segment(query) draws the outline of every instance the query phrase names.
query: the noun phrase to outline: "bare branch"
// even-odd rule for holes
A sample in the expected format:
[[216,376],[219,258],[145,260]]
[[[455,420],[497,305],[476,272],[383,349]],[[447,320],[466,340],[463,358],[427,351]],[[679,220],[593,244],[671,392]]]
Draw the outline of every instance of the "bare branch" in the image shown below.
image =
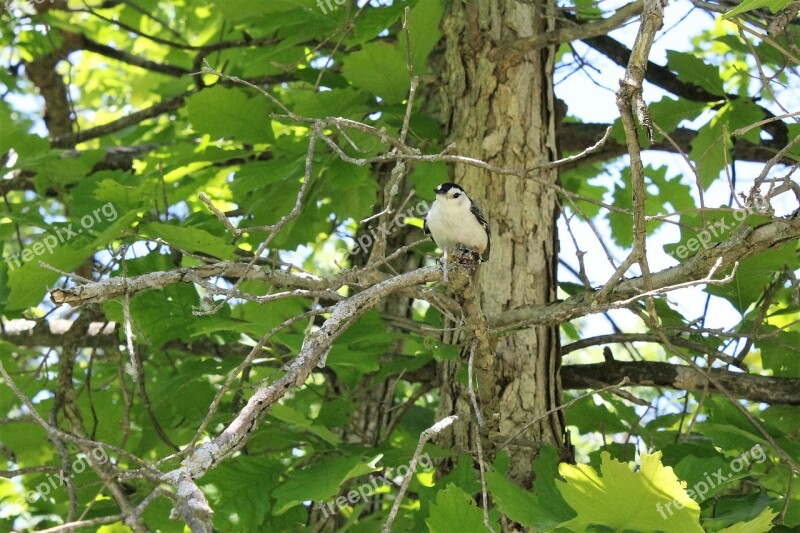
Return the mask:
[[[663,291],[672,286],[705,277],[717,262],[721,259],[720,269],[724,270],[732,266],[737,262],[757,254],[769,248],[775,247],[800,237],[800,221],[788,219],[776,219],[753,229],[745,225],[729,239],[710,248],[702,250],[681,264],[652,274],[652,289]],[[547,305],[527,306],[504,312],[490,320],[490,326],[497,332],[538,324],[557,324],[576,317],[604,311],[614,307],[616,302],[638,297],[646,290],[642,278],[628,278],[620,283],[607,297],[606,303],[595,303],[597,291],[580,293],[563,301]]]
[[624,6],[607,18],[594,22],[582,24],[571,23],[567,26],[540,34],[511,42],[508,46],[520,52],[526,52],[538,49],[549,45],[566,43],[577,40],[603,35],[630,22],[634,18],[641,14],[644,4],[643,0],[637,0]]
[[126,51],[117,49],[107,45],[99,43],[81,34],[82,40],[81,44],[83,49],[121,62],[147,70],[176,77],[186,76],[190,74],[190,70],[175,66],[156,62],[143,57],[137,56]]
[[142,122],[146,120],[177,109],[183,106],[187,97],[196,92],[196,90],[191,90],[169,99],[163,100],[145,109],[131,113],[109,123],[77,132],[55,135],[50,143],[57,148],[70,148],[79,143],[105,136]]
[[440,279],[442,274],[438,267],[427,267],[384,280],[335,305],[329,317],[302,347],[296,358],[289,364],[286,373],[268,386],[262,386],[255,390],[245,406],[218,437],[195,448],[178,469],[166,474],[164,478],[174,483],[185,474],[197,477],[242,446],[251,433],[257,429],[260,421],[273,405],[285,395],[290,388],[302,386],[323,355],[337,338],[360,316],[388,295],[408,287]]
[[[654,333],[617,333],[613,334],[603,335],[581,339],[572,343],[562,346],[561,352],[562,356],[573,352],[579,350],[594,346],[618,343],[644,342],[653,343],[660,343],[660,336]],[[709,358],[718,359],[726,363],[740,368],[746,371],[747,369],[742,362],[720,351],[708,347],[700,343],[682,337],[670,336],[670,341],[677,346],[695,351],[702,354],[707,354]]]
[[175,498],[174,495],[162,487],[157,487],[147,496],[133,509],[127,513],[121,513],[116,515],[100,517],[97,518],[66,523],[52,528],[41,530],[37,533],[67,533],[86,529],[106,524],[111,524],[117,522],[121,522],[125,523],[130,520],[137,520],[145,509],[159,497],[164,497]]
[[387,519],[382,528],[383,533],[391,532],[391,528],[403,499],[411,478],[415,471],[424,446],[429,440],[443,431],[459,419],[459,415],[451,415],[441,420],[422,432],[414,455],[409,463],[408,469]]
[[[630,386],[659,387],[668,387],[679,390],[694,391],[702,391],[709,381],[690,366],[648,361],[625,362],[615,361],[602,363],[562,366],[561,373],[563,387],[570,389],[595,388],[616,382],[624,377],[630,378]],[[776,405],[800,405],[800,379],[755,375],[716,369],[711,369],[707,371],[734,396],[739,399]],[[712,383],[709,387],[709,392],[718,394],[719,392]]]

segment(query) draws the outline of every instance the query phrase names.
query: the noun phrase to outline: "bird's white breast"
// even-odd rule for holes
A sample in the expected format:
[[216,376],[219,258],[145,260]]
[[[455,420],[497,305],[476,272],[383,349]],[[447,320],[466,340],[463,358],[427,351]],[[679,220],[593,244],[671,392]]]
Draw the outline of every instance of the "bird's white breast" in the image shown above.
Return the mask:
[[460,203],[450,200],[441,200],[437,199],[433,204],[426,218],[428,227],[434,240],[441,249],[446,251],[453,248],[460,243],[472,248],[476,248],[482,252],[486,248],[488,241],[485,229],[477,220],[470,210],[469,202]]

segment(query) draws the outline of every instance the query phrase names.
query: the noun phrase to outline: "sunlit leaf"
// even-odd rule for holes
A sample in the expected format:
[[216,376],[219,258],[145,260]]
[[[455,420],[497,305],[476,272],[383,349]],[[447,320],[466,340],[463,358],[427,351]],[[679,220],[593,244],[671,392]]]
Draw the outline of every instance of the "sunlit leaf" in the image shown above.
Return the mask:
[[645,532],[665,531],[671,533],[704,532],[699,523],[699,505],[687,495],[684,484],[679,481],[672,469],[661,464],[660,453],[641,455],[641,471],[633,472],[628,465],[613,459],[607,454],[603,454],[600,473],[587,466],[562,464],[559,469],[566,482],[557,481],[556,485],[567,503],[578,513],[576,517],[562,524],[566,528],[583,530],[593,525],[604,526],[619,530],[631,530]]

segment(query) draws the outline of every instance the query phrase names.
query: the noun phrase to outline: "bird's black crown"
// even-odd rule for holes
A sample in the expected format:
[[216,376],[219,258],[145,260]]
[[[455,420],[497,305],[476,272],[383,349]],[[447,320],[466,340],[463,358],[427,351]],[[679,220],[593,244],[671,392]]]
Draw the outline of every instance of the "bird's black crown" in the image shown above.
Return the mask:
[[446,194],[452,189],[459,190],[457,191],[465,192],[463,188],[456,184],[448,182],[441,184],[434,189],[435,194]]

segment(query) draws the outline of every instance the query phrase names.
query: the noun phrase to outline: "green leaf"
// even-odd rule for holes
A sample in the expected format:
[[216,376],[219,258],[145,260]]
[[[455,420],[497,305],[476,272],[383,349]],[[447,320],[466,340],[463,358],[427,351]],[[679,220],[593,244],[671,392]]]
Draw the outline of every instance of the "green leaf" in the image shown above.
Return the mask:
[[579,515],[564,523],[560,527],[581,531],[593,525],[604,526],[620,531],[656,532],[679,533],[704,532],[699,523],[699,505],[685,493],[685,483],[680,482],[671,468],[662,466],[660,451],[653,454],[642,454],[641,471],[633,472],[628,465],[615,460],[604,452],[601,461],[602,476],[589,466],[561,464],[559,470],[566,482],[556,481],[558,488],[565,500]]
[[[362,12],[358,20],[358,24],[355,24],[351,32],[347,34],[346,44],[351,48],[362,45],[374,39],[375,36],[393,26],[397,27],[402,20],[404,9],[407,4],[404,2],[393,2],[386,4],[371,4],[371,9],[367,9]],[[323,2],[328,1],[335,2],[335,0],[320,0]]]
[[[688,487],[693,489],[697,495],[697,499],[700,504],[726,488],[725,484],[747,476],[747,472],[732,473],[729,465],[730,461],[720,455],[713,457],[699,457],[692,455],[685,456],[674,466],[674,470],[681,480],[685,481]],[[709,477],[709,472],[712,476],[715,471],[726,477],[725,483],[718,482],[717,478]]]
[[721,530],[717,533],[766,533],[772,529],[772,521],[778,513],[774,511],[770,508],[766,507],[759,516],[747,522],[739,523]]
[[683,120],[694,120],[705,110],[709,107],[709,103],[692,101],[684,98],[673,99],[668,96],[664,96],[661,100],[649,105],[650,116],[653,122],[665,131],[669,133],[674,131]]
[[198,133],[211,135],[211,139],[232,138],[244,143],[255,144],[272,143],[274,139],[270,116],[271,109],[265,97],[259,94],[252,96],[240,89],[230,89],[219,86],[214,86],[189,97],[187,101],[187,109],[191,125]]
[[776,13],[786,7],[793,0],[743,0],[739,5],[723,15],[722,19],[728,19],[732,17],[749,11],[767,7],[774,13]]
[[339,31],[353,13],[356,6],[341,6],[341,1],[331,0],[283,0],[279,2],[265,2],[257,0],[245,0],[243,1],[257,3],[262,16],[256,17],[250,17],[247,11],[238,13],[238,18],[247,17],[241,24],[246,24],[253,33],[264,35],[275,35],[282,38],[280,45],[299,43],[315,38],[320,41]]
[[767,331],[771,330],[776,334],[774,337],[766,336],[762,339],[756,340],[756,346],[761,352],[761,356],[764,368],[772,371],[775,376],[784,377],[800,378],[800,357],[798,357],[795,348],[800,345],[800,332],[794,331],[784,331],[779,333],[778,328],[770,327],[761,330],[763,336]]
[[542,508],[534,494],[527,492],[497,472],[489,471],[485,475],[488,488],[494,500],[502,512],[511,519],[529,528],[538,529],[552,529],[565,520],[554,519],[549,513],[547,509]]
[[576,13],[579,19],[589,22],[594,22],[603,17],[603,13],[595,0],[577,0],[574,2],[576,9]]
[[32,125],[32,121],[18,116],[16,112],[12,114],[12,108],[3,98],[0,102],[0,116],[1,122],[5,125],[0,130],[0,153],[3,153],[10,148],[14,147],[17,152],[22,149],[24,153],[31,149],[40,148],[47,150],[48,144],[46,140],[34,135],[27,134]]
[[[612,230],[611,236],[620,247],[630,247],[633,243],[633,221],[630,215],[614,211],[605,214]],[[619,208],[632,210],[632,195],[630,166],[622,170],[622,179],[616,183],[613,193],[613,204]],[[661,188],[688,191],[685,187],[681,188],[678,178],[667,180],[666,175],[666,167],[655,168],[648,165],[645,169],[645,187],[654,185],[659,187],[659,193]],[[692,201],[683,194],[678,194],[674,198],[668,194],[647,194],[645,202],[645,215],[663,214],[667,212],[665,204],[673,200],[684,203]],[[661,225],[660,221],[651,220],[646,225],[649,234]]]
[[759,254],[740,261],[733,280],[729,283],[718,285],[708,285],[705,290],[710,294],[722,297],[729,301],[740,313],[744,313],[748,308],[756,302],[772,281],[775,273],[787,269],[796,270],[798,263],[796,252],[797,243],[791,242],[783,246],[767,250]]
[[715,95],[720,95],[720,99],[723,99],[725,93],[723,83],[719,73],[719,68],[704,61],[699,57],[694,54],[669,50],[667,52],[669,68],[677,73],[678,79],[684,82],[698,86]]
[[[30,243],[19,253],[7,255],[6,260],[9,270],[9,285],[11,289],[8,301],[8,310],[19,310],[38,305],[46,291],[61,276],[38,265],[42,261],[63,271],[72,272],[88,258],[115,237],[124,228],[128,228],[137,217],[137,213],[131,212],[120,216],[96,237],[93,233],[94,227],[90,228],[81,227],[80,222],[53,224],[53,230]],[[75,235],[71,235],[67,230],[70,226]]]
[[[719,177],[719,173],[724,167],[727,153],[727,161],[731,162],[731,145],[730,136],[737,128],[755,123],[764,117],[762,110],[751,101],[737,99],[725,103],[711,120],[699,130],[691,145],[690,157],[696,163],[700,177],[701,184],[705,190]],[[760,129],[754,128],[744,137],[749,141],[758,143]],[[724,136],[724,126],[727,126],[728,137]]]
[[89,151],[77,158],[68,158],[58,157],[54,152],[52,158],[45,159],[39,164],[28,168],[37,172],[34,181],[37,192],[43,196],[51,189],[60,189],[64,190],[82,181],[90,171],[92,167],[102,159],[102,153],[98,151]]
[[[632,216],[623,213],[615,212],[608,212],[606,215],[611,231],[611,237],[617,245],[624,248],[632,246],[633,242],[633,221]],[[613,204],[618,208],[631,210],[632,204],[632,193],[630,183],[630,172],[627,168],[623,173],[622,180],[615,184],[613,192]]]
[[108,203],[121,212],[152,206],[155,187],[153,182],[149,180],[144,180],[139,177],[123,171],[101,171],[92,174],[89,179],[84,178],[71,192],[73,199],[72,208],[75,215],[90,213]]
[[[249,215],[246,221],[247,226],[265,225],[273,224],[291,211],[296,202],[298,191],[302,185],[305,154],[307,142],[299,143],[280,137],[276,143],[275,151],[281,155],[270,161],[261,161],[245,164],[238,170],[230,188],[242,209]],[[297,218],[287,224],[272,242],[274,248],[293,249],[299,245],[315,242],[320,234],[331,230],[330,221],[321,213],[330,208],[313,201],[308,195],[302,210]],[[251,244],[256,247],[260,244],[262,237],[259,233]],[[357,172],[355,176],[362,176],[364,172]],[[298,152],[298,148],[302,150],[302,157]]]
[[738,213],[728,207],[721,207],[717,209],[706,207],[702,214],[694,213],[685,214],[680,218],[681,234],[680,240],[674,243],[666,244],[664,248],[665,252],[681,262],[692,257],[701,249],[708,249],[729,238],[732,230],[737,227],[746,213]]
[[574,515],[574,511],[569,506],[562,496],[556,484],[556,480],[560,479],[559,466],[560,461],[558,447],[551,445],[541,447],[533,465],[533,469],[536,481],[534,489],[540,505],[546,508],[551,515],[563,520]]
[[602,409],[598,409],[596,405],[591,401],[580,401],[567,411],[566,416],[569,425],[576,425],[582,433],[595,432],[609,432],[613,433],[630,431],[631,427],[612,408],[604,406]]
[[261,16],[267,14],[273,14],[282,11],[291,10],[295,8],[291,2],[264,2],[260,0],[215,0],[211,3],[229,20],[234,21]]
[[355,408],[355,404],[349,399],[342,397],[338,397],[323,403],[317,416],[314,420],[316,423],[321,424],[328,428],[342,427],[349,423],[352,414]]
[[451,483],[446,488],[437,494],[435,503],[431,505],[430,515],[426,521],[430,533],[441,533],[464,532],[484,531],[483,514],[476,504],[473,498],[455,485]]
[[232,518],[231,513],[217,512],[214,516],[214,527],[225,525],[241,530],[253,531],[262,529],[266,520],[270,519],[270,511],[273,500],[267,496],[279,482],[280,476],[286,468],[278,461],[261,457],[252,457],[241,455],[222,463],[207,473],[200,482],[215,510],[236,509],[235,521],[229,522]]
[[745,415],[723,398],[712,396],[706,399],[705,406],[707,418],[696,425],[700,428],[700,433],[714,441],[716,445],[725,450],[748,450],[756,444],[763,446],[768,445],[762,434],[750,423]]
[[273,493],[276,503],[272,514],[277,515],[285,512],[292,507],[301,504],[306,501],[319,502],[325,502],[337,494],[341,485],[349,479],[367,474],[377,470],[359,457],[338,456],[340,457],[327,457],[302,470],[293,472],[287,481],[278,487]]
[[[130,301],[131,316],[138,343],[150,344],[152,348],[158,348],[170,340],[178,338],[186,339],[196,324],[197,319],[192,312],[195,306],[199,305],[199,298],[196,288],[190,284],[176,284],[167,286],[157,291],[147,291],[136,294]],[[144,257],[126,261],[128,274],[131,277],[151,272],[170,270],[174,265],[168,255],[153,253]],[[103,309],[108,319],[120,323],[124,322],[121,300],[117,299],[104,302]],[[118,276],[122,274],[118,269],[113,275]]]
[[[444,11],[442,0],[425,0],[419,2],[410,10],[409,21],[411,40],[412,61],[415,74],[422,75],[427,71],[427,57],[441,38],[440,23]],[[401,53],[406,54],[406,39],[404,34],[401,38]]]
[[159,238],[179,249],[191,252],[201,252],[220,259],[235,259],[235,247],[226,243],[224,239],[201,229],[153,222],[142,226],[142,234],[154,238]]
[[524,490],[496,471],[490,471],[486,473],[486,479],[489,490],[501,511],[508,517],[533,530],[550,530],[567,520],[575,516],[575,512],[569,507],[557,489],[555,482],[558,477],[557,469],[558,461],[557,451],[554,446],[546,446],[541,448],[540,453],[534,464],[536,479],[533,493]]
[[[184,437],[191,435],[191,427],[201,422],[208,413],[207,405],[214,397],[215,390],[207,378],[208,375],[220,374],[224,372],[218,362],[210,358],[201,360],[184,360],[174,372],[165,369],[151,378],[153,383],[149,389],[150,402],[164,428],[174,428],[169,433],[179,442],[181,436],[172,432],[184,432]],[[148,415],[141,413],[141,423],[146,423]],[[151,434],[146,437],[143,445],[147,445],[146,438],[155,440],[155,436]],[[190,397],[193,401],[184,401]]]
[[386,325],[377,312],[368,312],[343,334],[332,347],[327,360],[327,366],[333,370],[343,381],[351,386],[355,386],[358,380],[365,374],[380,370],[379,358],[388,351],[396,336],[386,330]]
[[[481,487],[477,473],[473,467],[473,461],[471,456],[466,454],[460,454],[455,463],[455,467],[445,476],[436,482],[438,487],[446,487],[451,484],[453,484],[470,494],[474,494],[480,491]],[[500,457],[507,457],[502,455]],[[498,459],[494,462],[497,463]]]
[[[8,285],[9,278],[8,275],[8,264],[4,261],[0,263],[0,313],[4,313],[5,309],[10,293],[10,289]],[[4,241],[0,241],[0,256],[1,256],[6,243]]]
[[326,427],[317,425],[311,420],[307,418],[301,413],[284,404],[278,403],[270,410],[269,415],[274,418],[300,427],[314,435],[333,445],[337,445],[341,443],[341,439],[335,435]]
[[[603,186],[589,183],[590,181],[602,175],[603,171],[599,164],[588,164],[579,166],[563,171],[559,177],[563,187],[567,190],[596,201],[602,201],[604,196],[608,189]],[[577,207],[575,211],[579,210],[590,219],[595,217],[600,211],[600,206],[578,198],[573,198],[571,201],[567,199],[562,199],[562,205],[568,206],[571,211],[573,210],[573,202]]]
[[300,116],[324,118],[330,116],[358,119],[371,109],[368,105],[369,93],[350,87],[345,87],[317,93],[299,93],[291,95],[294,102],[293,111]]
[[342,68],[344,76],[355,86],[371,92],[382,99],[387,104],[399,104],[406,98],[410,81],[406,65],[406,58],[399,48],[386,43],[378,42],[364,45],[361,51],[351,54],[344,59]]
[[[354,167],[345,163],[338,158],[325,168],[321,175],[321,179],[316,181],[310,193],[314,201],[322,203],[320,207],[321,215],[334,215],[338,220],[366,218],[372,213],[371,209],[377,198],[377,185],[369,168],[365,167]],[[349,194],[341,194],[341,190],[347,190]]]
[[[774,516],[773,508],[781,508],[783,501],[777,497],[771,497],[764,491],[754,487],[755,492],[732,494],[715,498],[713,508],[713,514],[703,518],[703,525],[706,530],[717,532],[729,527],[743,526],[755,520],[757,527],[753,529],[737,529],[737,531],[756,532],[772,530],[768,520],[766,520],[765,511]],[[765,524],[768,529],[763,529]]]

